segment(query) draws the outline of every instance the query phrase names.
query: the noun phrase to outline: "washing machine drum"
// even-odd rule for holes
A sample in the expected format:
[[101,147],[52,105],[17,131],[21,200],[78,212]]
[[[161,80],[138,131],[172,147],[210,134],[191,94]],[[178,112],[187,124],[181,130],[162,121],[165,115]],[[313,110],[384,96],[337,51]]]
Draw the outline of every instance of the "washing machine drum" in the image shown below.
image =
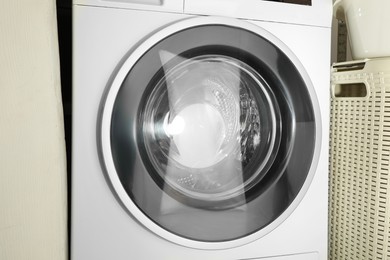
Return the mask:
[[175,240],[222,243],[228,241],[241,239],[260,232],[272,223],[281,222],[280,216],[286,213],[311,177],[318,133],[316,126],[316,106],[310,83],[297,61],[275,37],[258,27],[255,31],[239,24],[192,22],[187,21],[169,27],[155,34],[130,53],[110,84],[102,108],[101,136],[103,164],[114,188],[121,201],[138,220],[157,233]]

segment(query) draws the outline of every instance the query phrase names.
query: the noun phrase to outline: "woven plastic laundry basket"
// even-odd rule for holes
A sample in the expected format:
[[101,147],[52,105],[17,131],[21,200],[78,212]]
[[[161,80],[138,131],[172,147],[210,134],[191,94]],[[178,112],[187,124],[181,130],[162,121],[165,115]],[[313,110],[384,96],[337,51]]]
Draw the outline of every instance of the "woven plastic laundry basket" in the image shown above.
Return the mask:
[[330,259],[350,260],[390,259],[390,59],[374,59],[357,62],[341,63],[335,64],[332,68],[332,78],[330,168],[330,205],[329,216],[330,226],[329,253]]

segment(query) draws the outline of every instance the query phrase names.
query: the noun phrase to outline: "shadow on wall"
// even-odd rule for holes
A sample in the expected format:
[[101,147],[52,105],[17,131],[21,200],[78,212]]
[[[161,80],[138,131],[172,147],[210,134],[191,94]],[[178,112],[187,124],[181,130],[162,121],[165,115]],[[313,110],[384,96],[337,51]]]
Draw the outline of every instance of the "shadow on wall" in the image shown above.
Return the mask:
[[[66,147],[67,167],[68,199],[68,228],[69,240],[70,238],[70,219],[71,205],[70,207],[71,199],[71,139],[72,105],[72,0],[56,0],[57,8],[57,24],[59,45],[60,65],[62,98],[64,118],[65,131]],[[68,252],[68,256],[70,257],[70,252]]]

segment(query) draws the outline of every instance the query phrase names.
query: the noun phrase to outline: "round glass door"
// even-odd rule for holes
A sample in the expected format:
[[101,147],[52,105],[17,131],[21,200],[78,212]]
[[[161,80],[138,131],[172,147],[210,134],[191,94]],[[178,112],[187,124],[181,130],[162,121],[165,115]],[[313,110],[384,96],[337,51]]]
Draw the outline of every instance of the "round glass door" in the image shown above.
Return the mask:
[[151,163],[153,169],[151,173],[156,182],[161,184],[165,191],[192,206],[218,209],[235,206],[246,202],[244,193],[255,186],[267,172],[275,157],[280,142],[280,113],[274,97],[267,84],[256,71],[241,61],[231,57],[219,55],[201,55],[188,59],[180,58],[180,62],[171,66],[168,62],[157,77],[151,92],[145,99],[145,104],[142,108],[140,121],[143,121],[140,132],[141,144],[145,152],[144,160]]
[[237,20],[204,18],[185,20],[159,31],[133,51],[116,74],[102,103],[101,126],[101,157],[108,177],[118,197],[131,214],[152,231],[169,240],[183,245],[204,248],[224,248],[246,243],[265,234],[282,222],[299,202],[308,186],[313,174],[316,163],[313,159],[318,151],[318,109],[311,83],[299,62],[279,40],[261,28]]

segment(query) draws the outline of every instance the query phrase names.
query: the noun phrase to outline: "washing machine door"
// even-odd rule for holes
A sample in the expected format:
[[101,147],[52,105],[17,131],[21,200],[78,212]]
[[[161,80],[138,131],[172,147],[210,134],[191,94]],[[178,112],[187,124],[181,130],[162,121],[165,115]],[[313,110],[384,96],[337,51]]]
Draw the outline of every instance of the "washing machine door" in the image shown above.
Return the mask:
[[250,23],[230,19],[216,18],[196,18],[178,22],[157,32],[130,52],[129,56],[114,75],[102,103],[100,134],[101,156],[105,171],[119,199],[134,217],[152,231],[167,239],[180,244],[200,248],[223,248],[241,245],[266,234],[282,222],[299,203],[313,176],[319,149],[319,115],[316,98],[308,76],[295,56],[275,37],[266,31]]

